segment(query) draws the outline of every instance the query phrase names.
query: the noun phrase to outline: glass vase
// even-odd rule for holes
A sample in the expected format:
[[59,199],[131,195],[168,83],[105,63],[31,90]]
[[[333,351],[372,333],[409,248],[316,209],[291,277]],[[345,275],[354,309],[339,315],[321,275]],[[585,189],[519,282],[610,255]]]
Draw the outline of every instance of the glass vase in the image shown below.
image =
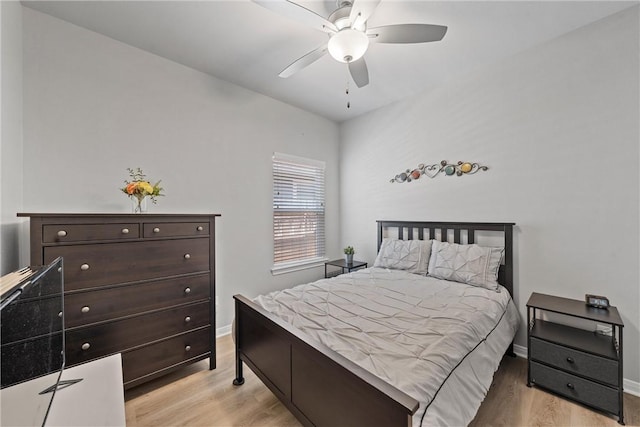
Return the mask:
[[147,197],[145,196],[134,196],[130,197],[132,204],[132,213],[140,214],[145,213],[146,213],[148,208]]

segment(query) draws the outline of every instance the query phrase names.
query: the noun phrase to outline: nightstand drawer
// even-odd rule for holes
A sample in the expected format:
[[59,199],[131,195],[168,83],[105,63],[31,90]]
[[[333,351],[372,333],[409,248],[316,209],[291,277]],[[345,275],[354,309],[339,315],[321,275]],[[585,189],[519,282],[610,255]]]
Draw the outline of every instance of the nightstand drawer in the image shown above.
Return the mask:
[[209,236],[209,222],[178,222],[174,223],[170,222],[158,222],[156,223],[145,223],[143,226],[143,234],[145,238],[183,237],[196,236]]
[[48,243],[75,242],[105,240],[114,240],[135,239],[140,237],[140,228],[139,224],[131,223],[120,223],[118,224],[92,224],[74,225],[70,224],[52,225],[44,225],[42,234],[43,242]]
[[618,390],[610,388],[546,366],[532,361],[530,362],[531,376],[531,382],[539,386],[544,387],[552,391],[594,407],[600,408],[613,413],[618,413]]
[[618,362],[613,360],[574,350],[539,339],[531,337],[530,343],[532,360],[537,360],[577,375],[589,378],[615,386],[619,386],[618,375]]
[[67,328],[75,327],[157,309],[167,308],[209,298],[211,282],[209,273],[204,275],[192,276],[152,281],[151,282],[100,289],[87,292],[78,292],[65,295],[65,324]]

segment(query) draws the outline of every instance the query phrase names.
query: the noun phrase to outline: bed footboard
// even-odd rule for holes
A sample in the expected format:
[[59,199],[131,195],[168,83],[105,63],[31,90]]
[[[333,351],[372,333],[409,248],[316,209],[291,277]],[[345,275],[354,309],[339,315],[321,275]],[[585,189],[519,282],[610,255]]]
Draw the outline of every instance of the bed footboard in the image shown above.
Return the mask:
[[244,362],[305,426],[411,426],[412,416],[420,406],[416,400],[309,337],[241,295],[235,295],[236,378],[233,383],[238,386],[244,383],[243,364]]

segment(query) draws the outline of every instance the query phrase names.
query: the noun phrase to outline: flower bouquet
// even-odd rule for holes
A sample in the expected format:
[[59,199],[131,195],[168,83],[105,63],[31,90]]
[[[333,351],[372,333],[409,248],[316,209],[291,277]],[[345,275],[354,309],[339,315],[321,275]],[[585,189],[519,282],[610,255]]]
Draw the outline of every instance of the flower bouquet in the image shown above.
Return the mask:
[[146,211],[146,198],[149,197],[155,205],[157,201],[156,197],[163,196],[162,192],[163,188],[159,186],[161,181],[156,182],[153,186],[146,178],[146,176],[140,168],[132,169],[127,167],[130,177],[130,181],[126,180],[124,181],[126,185],[120,189],[134,201],[133,208],[133,213],[142,213]]

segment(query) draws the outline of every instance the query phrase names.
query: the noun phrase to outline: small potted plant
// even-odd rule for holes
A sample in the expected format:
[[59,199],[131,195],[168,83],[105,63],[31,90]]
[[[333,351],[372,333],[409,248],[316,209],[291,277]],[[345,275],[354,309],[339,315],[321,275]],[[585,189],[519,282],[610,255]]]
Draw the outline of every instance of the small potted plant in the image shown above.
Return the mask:
[[347,264],[352,264],[353,262],[353,255],[355,252],[354,248],[352,246],[348,246],[344,248],[345,260]]

